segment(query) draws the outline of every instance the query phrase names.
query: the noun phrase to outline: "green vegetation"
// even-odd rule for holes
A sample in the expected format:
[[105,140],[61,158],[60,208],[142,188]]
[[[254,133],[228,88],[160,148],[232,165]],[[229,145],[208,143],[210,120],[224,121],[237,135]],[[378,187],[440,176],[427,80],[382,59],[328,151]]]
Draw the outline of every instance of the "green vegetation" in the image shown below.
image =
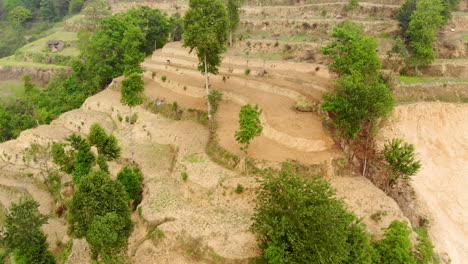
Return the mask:
[[361,132],[363,128],[370,128],[381,118],[389,114],[393,108],[394,104],[394,100],[393,95],[386,81],[380,73],[381,63],[376,51],[377,43],[374,37],[364,34],[363,28],[357,24],[350,22],[344,22],[337,25],[334,29],[332,36],[334,40],[331,44],[327,45],[324,49],[325,54],[331,55],[333,59],[330,69],[339,76],[336,89],[333,93],[325,93],[323,97],[325,102],[322,105],[323,109],[329,112],[332,121],[342,136],[353,138]]
[[239,194],[243,193],[244,189],[244,186],[241,184],[237,184],[237,186],[235,190],[236,193]]
[[219,106],[220,103],[223,99],[223,93],[220,91],[216,89],[212,89],[209,94],[208,97],[208,101],[210,102],[211,108],[211,113],[213,116],[217,113]]
[[133,229],[130,211],[127,205],[128,196],[123,187],[120,183],[111,179],[109,174],[101,171],[93,171],[82,179],[73,197],[69,202],[69,212],[68,219],[70,235],[77,238],[85,238],[90,245],[93,259],[97,260],[100,254],[103,259],[124,254],[127,247],[129,237]]
[[291,164],[284,164],[282,170],[275,175],[267,175],[264,179],[257,196],[257,202],[253,218],[254,222],[252,229],[257,235],[260,246],[264,251],[264,256],[268,263],[372,263],[371,258],[373,254],[369,236],[365,231],[365,227],[354,214],[348,211],[343,201],[334,198],[335,192],[326,181],[317,176],[307,177],[296,172]]
[[[114,160],[120,156],[121,150],[114,135],[107,135],[102,127],[95,123],[91,128],[91,129],[87,140],[75,133],[64,139],[68,142],[66,143],[53,143],[52,148],[52,155],[54,163],[58,165],[61,171],[68,174],[72,174],[74,183],[79,184],[82,178],[89,174],[93,166],[97,163],[101,169],[105,171],[108,169],[106,161]],[[91,146],[95,146],[98,150],[99,155],[97,158],[91,150]]]
[[347,10],[355,10],[353,9],[359,8],[359,1],[357,0],[349,0],[348,5],[346,7]]
[[[99,26],[88,32],[81,33],[80,44],[82,50],[81,57],[86,59],[73,61],[71,65],[73,73],[69,75],[61,74],[54,77],[44,89],[35,88],[28,96],[17,101],[1,102],[0,107],[0,138],[1,142],[17,137],[20,131],[33,127],[39,124],[48,124],[59,115],[64,112],[80,107],[84,100],[109,84],[112,79],[125,73],[129,74],[141,70],[138,65],[146,54],[152,53],[155,41],[161,46],[165,45],[170,30],[167,18],[159,11],[145,7],[137,9],[132,9],[125,13],[119,13],[115,15],[99,19]],[[3,59],[0,64],[6,61],[13,64],[36,65],[29,63],[13,62]],[[50,68],[58,68],[53,65],[45,65]]]
[[434,83],[442,83],[446,84],[453,83],[463,83],[468,82],[468,78],[455,78],[427,77],[420,77],[400,76],[394,76],[395,79],[399,82],[403,84],[408,84],[429,83],[433,84]]
[[181,177],[184,182],[187,181],[188,177],[188,173],[185,171],[181,173]]
[[246,167],[245,164],[247,153],[251,140],[260,135],[263,131],[263,127],[260,120],[260,116],[262,112],[257,105],[253,107],[249,104],[242,106],[239,115],[239,130],[235,132],[235,138],[238,143],[242,145],[241,150],[245,154],[243,155],[244,171]]
[[374,257],[374,263],[397,264],[401,263],[410,264],[415,264],[417,263],[411,251],[412,245],[409,235],[411,234],[411,230],[408,226],[406,222],[402,222],[395,220],[388,226],[390,227],[382,229],[386,232],[383,239],[374,243],[374,248],[376,249],[376,253]]
[[420,161],[415,160],[414,153],[414,145],[403,142],[403,139],[395,138],[390,141],[387,141],[384,145],[383,155],[386,162],[391,175],[391,183],[395,182],[399,179],[408,180],[419,171],[422,165]]
[[[209,90],[208,73],[217,74],[222,59],[221,55],[226,49],[226,45],[228,35],[229,21],[225,5],[223,0],[191,0],[189,3],[189,9],[186,13],[184,19],[184,24],[183,47],[189,47],[191,53],[195,48],[199,63],[197,68],[205,74],[205,84],[206,96],[209,97]],[[208,112],[208,118],[212,123],[211,108],[211,104],[207,100]]]
[[[133,73],[127,77],[122,81],[121,94],[121,103],[130,107],[130,116],[134,117],[133,116],[132,111],[134,107],[143,103],[143,98],[142,94],[144,90],[144,83],[139,73]],[[131,164],[132,162],[133,164],[134,156],[133,130],[133,122],[131,122],[133,118],[129,118],[128,121],[130,129]]]
[[414,0],[406,0],[401,7],[397,15],[397,19],[399,20],[403,30],[403,34],[406,38],[407,43],[410,48],[411,55],[408,62],[414,66],[431,64],[435,59],[435,52],[432,44],[437,40],[436,33],[437,29],[447,23],[450,18],[453,11],[457,10],[458,6],[459,0],[422,0],[418,1]]
[[23,82],[19,80],[7,80],[5,81],[0,81],[0,96],[2,97],[9,96],[16,97],[20,97],[25,94],[24,93],[24,89]]
[[54,257],[50,251],[48,251],[48,244],[46,240],[47,237],[40,228],[47,222],[48,217],[40,213],[38,209],[39,205],[37,201],[28,199],[24,200],[21,200],[17,203],[12,203],[6,215],[5,233],[2,233],[1,240],[2,244],[5,245],[8,250],[13,252],[15,263],[22,264],[51,264],[55,263]]
[[143,177],[142,170],[137,167],[130,167],[126,166],[121,169],[117,175],[117,181],[121,183],[125,190],[128,196],[128,201],[132,201],[134,210],[142,200],[142,195],[143,191],[142,187]]
[[[362,263],[389,264],[412,263],[419,264],[438,263],[432,245],[423,229],[417,229],[418,241],[414,246],[409,238],[411,231],[406,222],[394,221],[385,229],[384,239],[371,241],[371,236],[366,230],[366,226],[353,213],[348,211],[344,202],[336,198],[334,189],[319,175],[312,175],[310,171],[305,170],[297,164],[285,162],[280,170],[265,171],[257,195],[257,201],[254,213],[252,231],[257,235],[257,239],[264,252],[258,263]],[[386,215],[386,211],[381,211],[376,214],[374,221],[378,221],[381,215]]]
[[238,27],[240,21],[239,10],[243,3],[243,0],[226,0],[227,13],[229,24],[229,44],[231,48],[233,44],[233,32],[235,32]]

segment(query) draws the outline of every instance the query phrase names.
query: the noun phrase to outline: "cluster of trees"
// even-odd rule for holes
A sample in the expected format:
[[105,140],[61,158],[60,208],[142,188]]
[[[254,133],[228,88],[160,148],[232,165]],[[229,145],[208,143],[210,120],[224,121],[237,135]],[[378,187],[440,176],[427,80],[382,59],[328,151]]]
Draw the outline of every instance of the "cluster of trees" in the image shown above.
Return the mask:
[[364,130],[368,134],[373,125],[381,118],[387,115],[392,111],[394,104],[394,98],[387,82],[380,71],[381,67],[381,62],[377,53],[377,42],[374,37],[364,33],[362,26],[352,22],[346,21],[335,26],[332,34],[333,42],[324,48],[324,53],[332,56],[333,61],[329,68],[338,75],[335,92],[329,93],[325,93],[323,97],[324,99],[322,106],[330,115],[334,124],[342,136],[350,138],[355,138],[358,134]]
[[433,246],[421,229],[417,244],[413,245],[409,237],[412,232],[406,222],[394,221],[386,229],[382,240],[373,241],[364,224],[352,213],[347,210],[343,201],[335,198],[335,190],[319,176],[309,176],[300,174],[293,164],[285,163],[280,171],[266,175],[259,190],[257,197],[257,203],[253,218],[254,222],[252,229],[256,234],[261,247],[264,251],[263,257],[266,263],[370,263],[404,263],[425,264],[437,261],[433,251]]
[[139,65],[143,60],[145,56],[149,54],[154,50],[156,43],[158,47],[164,46],[172,29],[171,26],[178,23],[170,24],[169,19],[158,10],[142,7],[138,9],[132,9],[127,12],[103,18],[96,28],[81,34],[82,59],[72,62],[73,73],[69,75],[59,74],[53,78],[43,90],[34,86],[29,89],[24,97],[16,100],[2,99],[0,106],[0,141],[12,139],[18,136],[21,131],[35,126],[39,124],[46,124],[57,117],[62,113],[80,107],[85,99],[105,87],[115,78],[124,74],[128,76],[142,71]]
[[[72,176],[75,191],[71,199],[65,204],[68,209],[67,219],[69,226],[68,235],[77,238],[85,238],[91,247],[92,259],[100,259],[105,263],[119,263],[124,257],[130,235],[134,225],[131,219],[131,210],[136,208],[142,199],[142,189],[143,175],[141,169],[135,164],[125,166],[119,171],[115,180],[111,179],[108,168],[107,162],[120,157],[121,149],[115,136],[107,133],[100,125],[93,124],[86,139],[75,133],[66,138],[64,143],[53,143],[52,147],[33,144],[26,151],[30,160],[39,164],[44,174],[55,175],[59,173]],[[7,250],[7,254],[13,253],[16,263],[41,264],[55,263],[53,255],[49,252],[45,234],[41,231],[41,226],[47,222],[47,217],[38,212],[39,204],[35,201],[28,199],[13,203],[6,215],[6,224],[5,229],[1,236],[1,241]],[[50,157],[59,168],[60,172],[43,165],[48,163]],[[96,147],[97,155],[91,150],[92,146]],[[60,176],[59,181],[64,178]]]
[[398,19],[402,28],[404,37],[410,49],[410,54],[409,63],[414,66],[431,64],[435,58],[435,52],[433,46],[433,42],[437,41],[436,34],[437,29],[447,23],[451,16],[451,12],[458,9],[459,0],[406,0],[401,7],[397,16]]

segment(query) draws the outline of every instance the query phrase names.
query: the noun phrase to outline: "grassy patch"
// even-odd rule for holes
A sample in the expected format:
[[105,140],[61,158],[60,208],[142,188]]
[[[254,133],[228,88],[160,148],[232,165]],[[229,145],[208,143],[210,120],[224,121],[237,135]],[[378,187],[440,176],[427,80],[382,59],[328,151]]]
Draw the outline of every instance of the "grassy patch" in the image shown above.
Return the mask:
[[200,163],[204,161],[203,157],[198,153],[191,153],[193,154],[189,154],[183,157],[183,161],[191,163]]
[[4,81],[0,81],[0,97],[9,96],[18,97],[20,97],[24,94],[24,90],[23,81],[19,80],[8,80]]
[[[45,43],[49,40],[61,40],[65,42],[74,42],[78,40],[77,33],[75,32],[70,32],[59,30],[45,37],[32,42],[23,47],[19,49],[19,51],[38,52],[42,52],[47,49],[47,44]],[[59,55],[62,52],[58,52]]]
[[13,56],[2,58],[0,60],[0,65],[6,66],[19,67],[31,67],[35,68],[54,69],[68,69],[69,67],[51,64],[47,64],[32,62],[19,61],[15,60]]
[[260,59],[274,61],[281,61],[283,58],[283,54],[281,53],[255,53],[241,52],[236,54],[236,56],[239,56],[248,59]]
[[395,80],[402,84],[406,84],[411,85],[409,84],[429,83],[461,83],[468,82],[468,78],[450,78],[430,77],[417,77],[399,76],[395,76]]

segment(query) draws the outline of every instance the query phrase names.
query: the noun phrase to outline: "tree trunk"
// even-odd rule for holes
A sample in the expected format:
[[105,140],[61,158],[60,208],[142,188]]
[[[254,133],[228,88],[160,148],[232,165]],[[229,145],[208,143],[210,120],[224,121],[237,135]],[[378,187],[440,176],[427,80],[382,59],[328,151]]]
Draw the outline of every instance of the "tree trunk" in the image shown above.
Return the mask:
[[206,54],[204,57],[205,75],[205,87],[207,99],[208,117],[209,121],[213,120],[212,119],[211,112],[211,105],[209,99],[208,101],[209,91],[208,74],[208,70],[207,63]]
[[370,123],[368,127],[366,142],[365,147],[365,151],[364,158],[365,156],[363,171],[362,175],[364,176],[366,175],[367,161],[367,155],[368,145],[370,136],[371,126],[372,128],[372,123]]
[[133,126],[132,122],[133,114],[132,107],[130,107],[130,115],[129,119],[130,133],[130,141],[131,159],[131,163],[133,166],[134,158],[134,151],[133,134]]
[[230,46],[232,49],[233,43],[233,34],[231,29],[229,39]]

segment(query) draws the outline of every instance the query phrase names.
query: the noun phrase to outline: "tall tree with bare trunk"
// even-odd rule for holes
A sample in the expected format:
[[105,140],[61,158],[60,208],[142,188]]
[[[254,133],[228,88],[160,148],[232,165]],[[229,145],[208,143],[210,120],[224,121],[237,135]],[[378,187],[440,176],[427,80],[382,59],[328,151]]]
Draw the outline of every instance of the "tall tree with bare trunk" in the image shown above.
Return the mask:
[[[205,87],[207,99],[209,94],[209,86],[208,73],[217,74],[222,60],[221,54],[226,50],[226,45],[228,37],[229,22],[225,4],[222,0],[190,0],[189,5],[189,9],[186,13],[184,19],[184,26],[185,30],[183,36],[183,47],[189,47],[191,52],[195,49],[199,61],[198,68],[205,76]],[[207,100],[208,110],[208,119],[212,121],[211,103]]]

